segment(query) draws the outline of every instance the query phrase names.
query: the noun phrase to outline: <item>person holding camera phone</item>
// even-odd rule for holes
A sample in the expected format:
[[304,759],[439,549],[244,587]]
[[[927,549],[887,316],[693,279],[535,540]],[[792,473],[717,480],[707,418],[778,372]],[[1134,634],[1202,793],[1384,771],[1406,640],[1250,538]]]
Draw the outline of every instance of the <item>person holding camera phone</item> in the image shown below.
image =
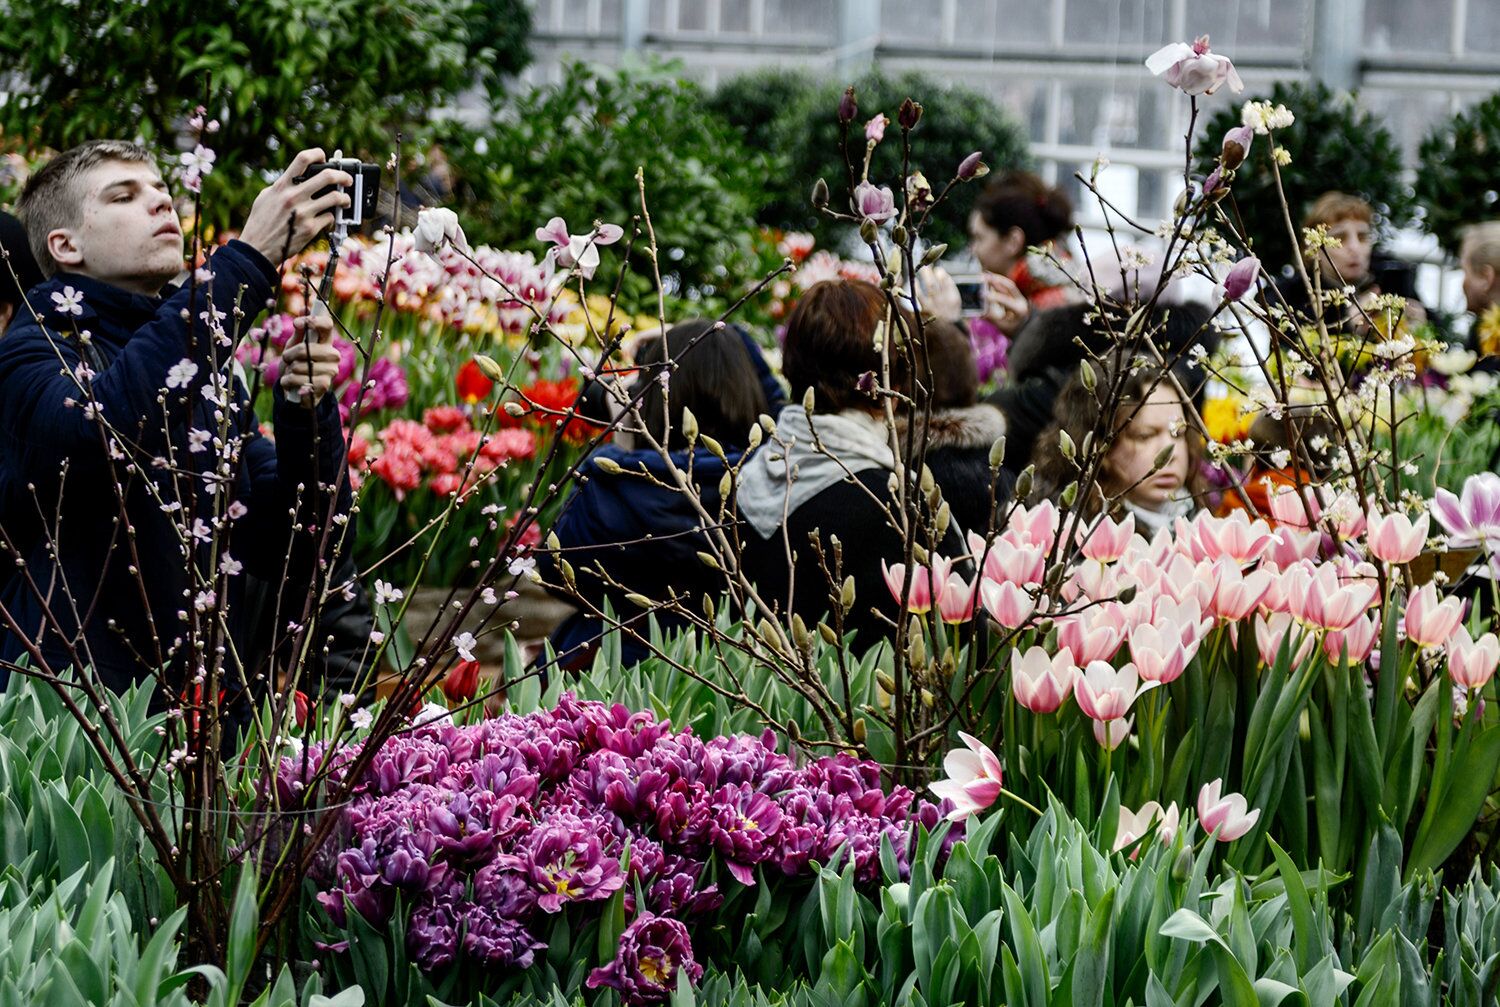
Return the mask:
[[[349,202],[350,175],[338,169],[300,178],[325,157],[320,149],[302,150],[282,175],[257,196],[241,231],[183,282],[184,238],[170,192],[150,152],[131,142],[99,139],[63,151],[29,178],[17,207],[46,281],[36,286],[0,345],[0,476],[30,489],[29,505],[0,512],[4,565],[24,570],[0,590],[0,660],[42,657],[55,673],[71,665],[91,665],[103,683],[118,690],[165,667],[172,683],[183,673],[189,612],[226,620],[230,658],[248,641],[235,605],[244,591],[241,569],[278,581],[307,582],[326,522],[350,506],[344,439],[331,387],[339,362],[327,312],[295,320],[297,335],[285,351],[274,399],[275,443],[262,435],[243,382],[233,373],[233,347],[273,300],[280,281],[277,263],[311,243]],[[302,601],[289,589],[291,610],[301,613]]]

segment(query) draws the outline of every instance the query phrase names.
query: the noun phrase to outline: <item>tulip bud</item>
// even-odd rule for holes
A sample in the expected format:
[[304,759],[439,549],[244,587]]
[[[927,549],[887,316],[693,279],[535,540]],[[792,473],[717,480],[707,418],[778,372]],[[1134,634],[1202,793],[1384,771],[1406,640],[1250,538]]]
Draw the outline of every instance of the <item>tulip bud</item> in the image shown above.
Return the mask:
[[866,217],[861,222],[859,226],[859,232],[861,240],[868,244],[873,244],[877,241],[878,233],[878,226],[873,219]]
[[1015,499],[1023,501],[1029,498],[1034,480],[1034,465],[1028,465],[1018,476],[1015,488]]
[[508,401],[504,403],[504,410],[509,416],[518,417],[525,415],[527,410],[525,406],[521,403],[513,401]]
[[817,629],[819,634],[825,643],[830,646],[837,646],[839,643],[839,639],[834,629],[821,621],[817,625]]
[[899,105],[897,120],[902,129],[909,130],[915,128],[923,113],[923,106],[908,97]]
[[1066,430],[1060,430],[1058,440],[1059,452],[1066,459],[1071,461],[1075,457],[1076,451],[1076,447],[1071,437]]
[[931,265],[940,261],[946,253],[948,245],[945,243],[930,245],[926,250],[921,261],[921,266],[926,266]]
[[908,232],[904,225],[898,224],[893,227],[892,234],[893,239],[896,244],[903,247],[907,244]]
[[477,354],[473,359],[483,374],[492,381],[503,382],[505,378],[504,372],[500,365],[492,358],[483,354]]
[[684,437],[690,445],[697,439],[699,431],[698,422],[690,409],[684,406],[682,417],[681,428]]
[[968,180],[980,177],[988,173],[988,166],[982,162],[982,151],[975,151],[964,158],[957,171],[957,177],[961,180]]
[[841,588],[840,599],[841,610],[846,613],[851,609],[856,599],[856,590],[855,581],[852,575],[846,577]]
[[1097,386],[1097,376],[1092,364],[1087,360],[1080,362],[1080,380],[1084,388],[1091,393],[1094,392]]
[[999,469],[1003,464],[1006,446],[1006,440],[1003,434],[992,443],[989,453],[988,463],[990,468],[993,470]]
[[721,568],[716,557],[709,552],[698,551],[696,555],[704,565],[714,570],[720,570]]
[[594,458],[593,463],[595,467],[608,474],[615,475],[621,474],[623,471],[622,467],[612,458],[602,456]]
[[1078,487],[1076,480],[1064,487],[1060,494],[1060,501],[1067,507],[1072,508],[1077,495]]
[[854,86],[848,86],[845,90],[837,109],[838,120],[842,123],[847,123],[853,120],[858,113],[858,109]]
[[830,197],[829,188],[826,182],[823,178],[819,178],[814,184],[811,194],[811,202],[814,208],[820,209],[826,206]]
[[1178,883],[1185,883],[1192,877],[1194,862],[1193,850],[1190,846],[1182,849],[1174,860],[1172,870],[1172,879]]

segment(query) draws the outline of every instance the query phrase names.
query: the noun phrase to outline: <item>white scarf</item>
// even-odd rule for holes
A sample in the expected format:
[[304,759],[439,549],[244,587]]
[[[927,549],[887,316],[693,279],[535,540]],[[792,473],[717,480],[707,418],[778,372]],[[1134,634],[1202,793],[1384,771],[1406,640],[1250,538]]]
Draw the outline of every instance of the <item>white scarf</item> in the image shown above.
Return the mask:
[[1164,502],[1160,509],[1149,509],[1126,500],[1122,500],[1126,511],[1134,515],[1137,526],[1141,530],[1144,537],[1150,539],[1162,528],[1173,529],[1177,517],[1188,517],[1195,508],[1194,501],[1188,495]]
[[[894,469],[895,463],[885,426],[865,411],[853,410],[810,417],[801,405],[786,405],[777,418],[776,435],[752,454],[741,472],[737,504],[742,515],[763,539],[768,539],[783,525],[788,516],[820,492],[859,473],[874,468]],[[814,431],[821,450],[813,442]]]

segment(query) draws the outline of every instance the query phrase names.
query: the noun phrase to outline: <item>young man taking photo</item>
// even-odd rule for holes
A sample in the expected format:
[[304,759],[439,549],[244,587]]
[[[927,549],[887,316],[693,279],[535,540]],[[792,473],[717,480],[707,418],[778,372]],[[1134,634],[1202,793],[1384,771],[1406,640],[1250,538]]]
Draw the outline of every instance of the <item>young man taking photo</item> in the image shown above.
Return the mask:
[[299,183],[296,178],[325,158],[321,149],[304,150],[256,200],[239,234],[174,287],[184,268],[184,238],[170,193],[150,153],[134,143],[103,139],[61,153],[29,178],[18,205],[37,263],[49,279],[32,289],[0,344],[0,482],[26,488],[22,507],[12,497],[0,514],[0,685],[9,677],[6,664],[25,658],[33,669],[60,676],[91,667],[101,683],[117,690],[158,673],[172,689],[222,667],[226,687],[246,684],[236,658],[246,644],[246,619],[234,612],[248,571],[286,585],[288,620],[300,617],[329,526],[350,505],[342,430],[330,386],[339,362],[328,314],[298,319],[274,395],[274,445],[259,429],[247,390],[234,371],[235,348],[280,288],[277,265],[328,228],[349,197],[334,187],[352,183],[344,171],[328,171]]

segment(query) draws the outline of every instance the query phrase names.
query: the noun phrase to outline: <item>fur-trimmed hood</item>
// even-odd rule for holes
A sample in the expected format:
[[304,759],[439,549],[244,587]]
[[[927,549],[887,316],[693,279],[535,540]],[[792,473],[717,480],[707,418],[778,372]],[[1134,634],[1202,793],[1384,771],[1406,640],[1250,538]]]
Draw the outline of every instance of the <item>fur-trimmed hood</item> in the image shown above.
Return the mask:
[[[995,406],[981,403],[973,406],[937,411],[933,413],[927,425],[929,451],[951,448],[970,449],[987,449],[1007,431],[1005,415]],[[904,443],[908,433],[909,423],[899,422],[899,433]]]

